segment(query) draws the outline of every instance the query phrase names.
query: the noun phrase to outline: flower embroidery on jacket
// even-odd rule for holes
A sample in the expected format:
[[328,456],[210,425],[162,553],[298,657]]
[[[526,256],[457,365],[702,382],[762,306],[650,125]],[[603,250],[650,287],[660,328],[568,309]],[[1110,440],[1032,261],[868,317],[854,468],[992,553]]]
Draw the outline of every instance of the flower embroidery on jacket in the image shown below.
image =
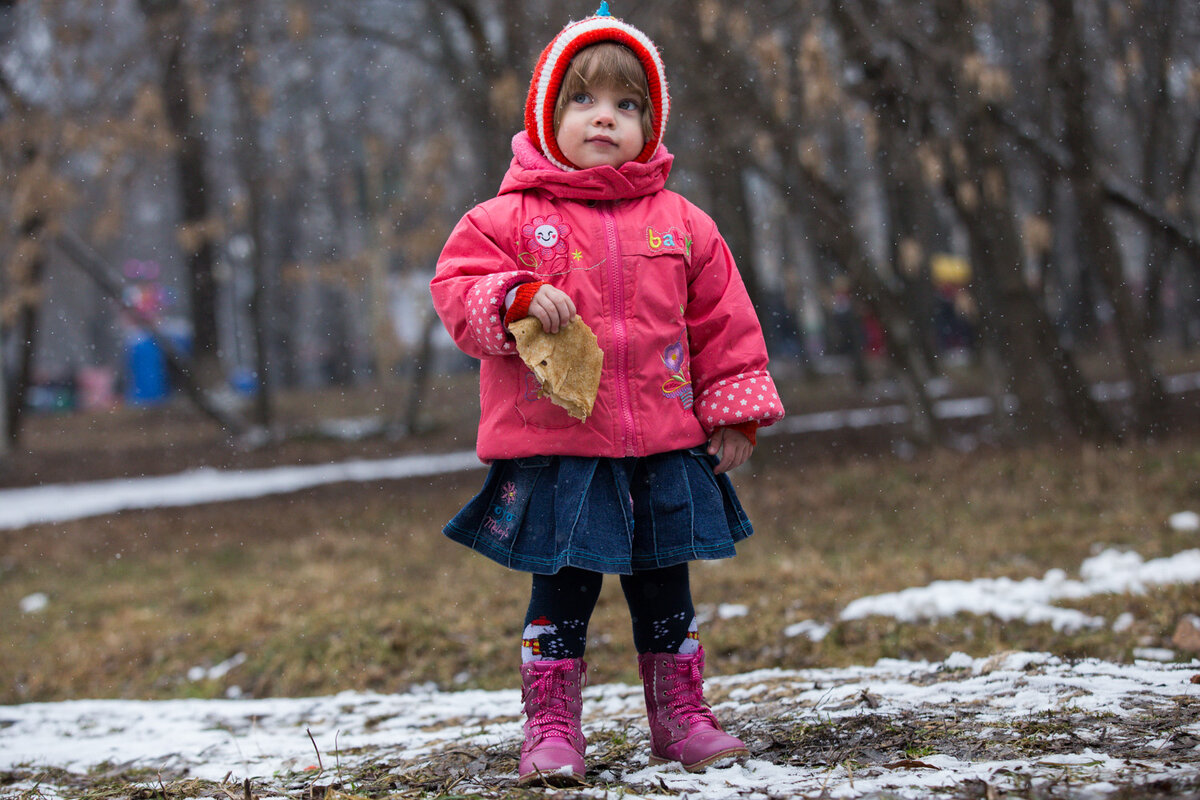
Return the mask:
[[662,394],[668,398],[678,398],[684,409],[691,409],[693,404],[693,392],[686,362],[686,351],[681,338],[674,343],[668,346],[663,353],[662,360],[670,375],[662,386]]
[[558,213],[553,213],[548,215],[536,217],[521,227],[521,239],[523,247],[544,267],[551,265],[556,261],[565,260],[570,248],[567,240],[573,230]]

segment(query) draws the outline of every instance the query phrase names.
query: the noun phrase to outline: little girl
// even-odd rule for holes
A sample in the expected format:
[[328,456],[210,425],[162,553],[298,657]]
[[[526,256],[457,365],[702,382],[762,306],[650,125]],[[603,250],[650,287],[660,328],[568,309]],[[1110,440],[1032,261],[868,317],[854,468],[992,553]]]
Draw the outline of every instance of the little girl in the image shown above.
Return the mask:
[[[782,418],[783,407],[769,373],[761,328],[727,246],[709,217],[665,185],[673,159],[661,142],[671,105],[660,55],[645,33],[610,15],[605,2],[595,16],[567,25],[546,47],[535,68],[526,104],[525,130],[513,138],[514,157],[497,196],[472,209],[453,230],[440,257],[431,287],[435,308],[460,349],[481,361],[478,456],[492,465],[482,491],[445,527],[445,535],[514,570],[534,574],[521,646],[525,736],[519,764],[519,783],[576,781],[584,775],[585,742],[580,726],[586,633],[605,573],[618,574],[630,611],[649,718],[652,763],[675,761],[695,772],[723,759],[748,755],[743,743],[722,730],[702,696],[703,650],[700,646],[689,583],[688,561],[730,557],[752,528],[725,473],[750,457],[757,428]],[[605,356],[592,415],[582,422],[539,395],[537,379],[520,358],[505,324],[531,315],[553,334],[578,315],[593,329]]]

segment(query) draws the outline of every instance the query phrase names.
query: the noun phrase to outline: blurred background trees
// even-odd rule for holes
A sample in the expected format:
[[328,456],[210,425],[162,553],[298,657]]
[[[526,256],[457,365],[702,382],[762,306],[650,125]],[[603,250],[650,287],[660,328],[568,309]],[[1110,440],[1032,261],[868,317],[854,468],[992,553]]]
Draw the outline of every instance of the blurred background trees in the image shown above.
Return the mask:
[[[647,31],[664,51],[674,104],[666,142],[677,158],[671,185],[714,215],[740,262],[781,376],[805,381],[836,365],[862,383],[885,379],[902,390],[916,438],[932,444],[942,437],[933,396],[952,368],[966,360],[985,378],[998,421],[1014,437],[1070,432],[1087,438],[1155,434],[1170,427],[1169,369],[1200,337],[1200,189],[1200,7],[1182,0],[760,0],[679,2],[614,4],[614,12]],[[493,194],[507,165],[533,59],[564,21],[592,13],[595,2],[480,0],[3,0],[0,5],[0,207],[0,392],[6,400],[0,440],[13,441],[34,388],[63,383],[103,404],[114,387],[132,402],[154,402],[162,395],[134,372],[139,345],[179,352],[183,380],[226,428],[271,428],[274,391],[383,382],[400,402],[386,411],[399,426],[414,426],[422,382],[433,369],[462,368],[433,321],[425,288],[444,237],[468,206]],[[1129,402],[1103,405],[1089,386],[1098,379],[1126,381]],[[80,262],[91,259],[119,287],[114,298]]]

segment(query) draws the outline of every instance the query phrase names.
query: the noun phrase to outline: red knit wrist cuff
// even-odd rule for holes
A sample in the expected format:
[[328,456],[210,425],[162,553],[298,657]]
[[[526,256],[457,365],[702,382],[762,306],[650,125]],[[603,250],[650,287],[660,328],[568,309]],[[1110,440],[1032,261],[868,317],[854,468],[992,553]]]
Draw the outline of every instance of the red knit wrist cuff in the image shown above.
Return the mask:
[[517,289],[513,303],[506,312],[504,320],[505,326],[529,315],[529,306],[534,296],[545,283],[538,281],[521,284]]
[[750,442],[752,446],[756,446],[756,432],[759,426],[758,422],[752,420],[745,422],[727,426],[731,429],[743,434]]

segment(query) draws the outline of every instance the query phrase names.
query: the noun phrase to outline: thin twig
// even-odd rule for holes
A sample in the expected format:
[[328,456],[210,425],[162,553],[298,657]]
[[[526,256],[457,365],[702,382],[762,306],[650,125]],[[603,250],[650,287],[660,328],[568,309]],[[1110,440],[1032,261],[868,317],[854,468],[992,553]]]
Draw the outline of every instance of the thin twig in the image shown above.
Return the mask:
[[309,737],[313,745],[318,761],[318,775],[314,777],[320,777],[324,772],[323,764],[319,749],[311,732],[307,727],[306,729],[306,733]]
[[340,748],[338,743],[338,739],[340,735],[340,729],[335,732],[335,767],[337,780],[339,785],[343,783],[340,764]]

